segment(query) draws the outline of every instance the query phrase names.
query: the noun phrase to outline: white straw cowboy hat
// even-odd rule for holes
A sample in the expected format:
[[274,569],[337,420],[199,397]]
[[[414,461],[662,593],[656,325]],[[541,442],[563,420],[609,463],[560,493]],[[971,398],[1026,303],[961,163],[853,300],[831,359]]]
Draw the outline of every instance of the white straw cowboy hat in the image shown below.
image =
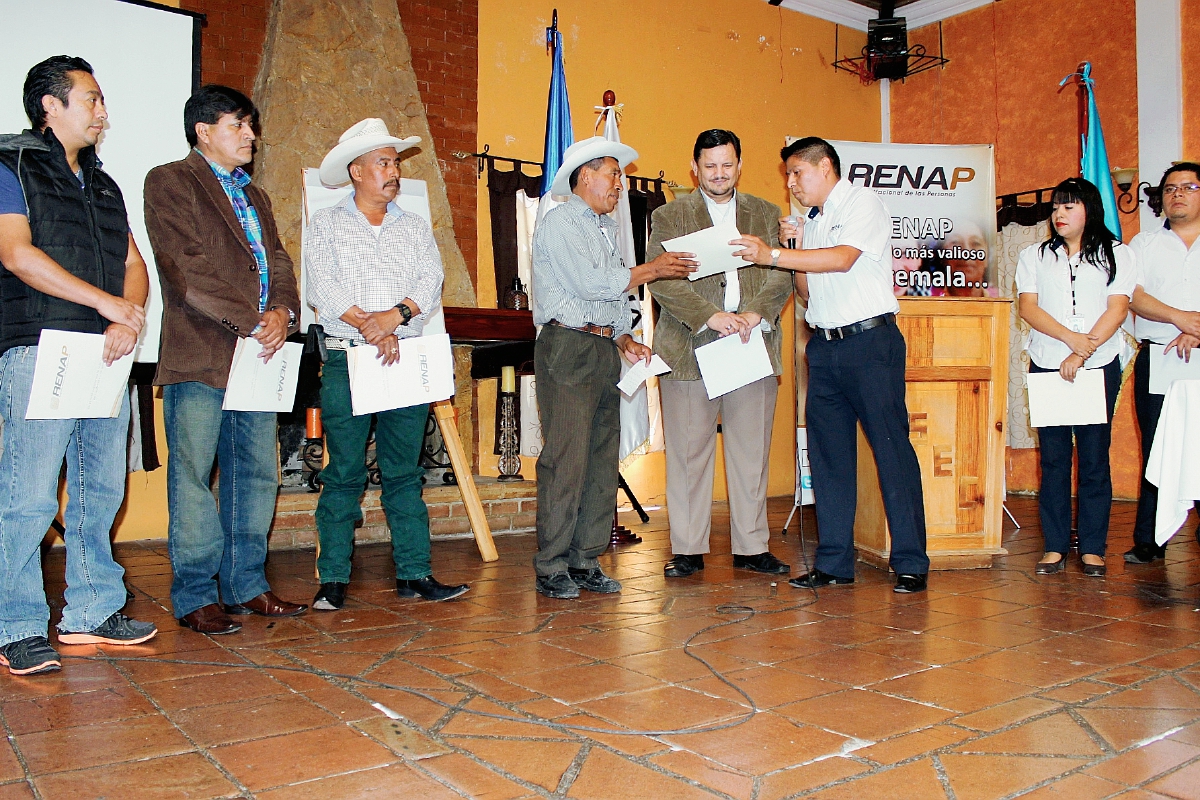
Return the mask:
[[348,171],[349,163],[360,156],[380,148],[394,147],[398,153],[417,145],[422,140],[417,136],[411,136],[404,139],[391,136],[383,120],[378,118],[367,118],[353,125],[340,136],[338,144],[324,157],[319,170],[319,176],[322,183],[329,187],[343,186],[350,182]]
[[572,193],[569,182],[570,175],[582,165],[596,158],[609,157],[616,159],[622,169],[638,157],[637,151],[627,145],[597,136],[574,143],[564,152],[563,161],[555,176],[551,189],[553,195],[568,195]]

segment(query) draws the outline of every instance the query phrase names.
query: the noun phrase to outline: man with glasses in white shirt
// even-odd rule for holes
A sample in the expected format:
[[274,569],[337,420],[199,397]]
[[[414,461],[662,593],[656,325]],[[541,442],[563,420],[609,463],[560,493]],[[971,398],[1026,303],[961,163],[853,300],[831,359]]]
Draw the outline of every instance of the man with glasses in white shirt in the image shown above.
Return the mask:
[[1130,244],[1137,258],[1141,276],[1132,298],[1131,309],[1135,315],[1135,336],[1140,345],[1134,369],[1134,390],[1135,408],[1142,440],[1143,474],[1134,530],[1134,547],[1123,555],[1128,564],[1146,564],[1164,556],[1166,547],[1155,542],[1155,522],[1159,489],[1143,477],[1165,396],[1150,393],[1150,356],[1152,348],[1175,349],[1180,357],[1190,357],[1191,349],[1200,345],[1200,177],[1200,163],[1181,162],[1167,169],[1162,179],[1162,212],[1166,219],[1163,225],[1139,233]]

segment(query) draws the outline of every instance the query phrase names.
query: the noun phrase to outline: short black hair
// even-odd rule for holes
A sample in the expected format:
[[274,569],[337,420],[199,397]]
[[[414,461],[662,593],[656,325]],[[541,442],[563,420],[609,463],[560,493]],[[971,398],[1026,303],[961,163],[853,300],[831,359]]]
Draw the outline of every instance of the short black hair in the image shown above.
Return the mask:
[[1164,173],[1158,188],[1160,192],[1166,184],[1168,179],[1172,174],[1184,172],[1192,172],[1200,179],[1200,164],[1184,161],[1175,164],[1168,168]]
[[599,170],[602,166],[605,160],[613,157],[609,156],[601,156],[584,163],[573,170],[569,177],[569,186],[572,191],[575,189],[582,169],[586,167],[592,170]]
[[721,129],[709,129],[699,134],[693,149],[693,161],[698,161],[700,154],[704,150],[727,145],[732,145],[739,161],[741,157],[741,147],[739,138],[732,131]]
[[184,121],[185,135],[190,146],[195,147],[198,141],[194,126],[198,123],[215,124],[224,114],[233,114],[238,120],[250,115],[252,127],[257,129],[259,113],[252,101],[242,93],[229,87],[209,83],[193,93],[185,103],[184,112]]
[[64,55],[58,55],[46,59],[31,68],[27,74],[23,88],[23,106],[34,130],[39,130],[44,127],[46,115],[42,100],[47,94],[60,100],[65,106],[69,104],[69,94],[74,84],[74,80],[68,73],[78,71],[94,74],[92,66],[82,58]]
[[794,156],[814,165],[819,164],[822,158],[829,158],[835,176],[841,178],[840,159],[836,151],[829,142],[819,137],[809,136],[797,140],[788,145],[781,150],[781,158],[785,163],[790,158]]

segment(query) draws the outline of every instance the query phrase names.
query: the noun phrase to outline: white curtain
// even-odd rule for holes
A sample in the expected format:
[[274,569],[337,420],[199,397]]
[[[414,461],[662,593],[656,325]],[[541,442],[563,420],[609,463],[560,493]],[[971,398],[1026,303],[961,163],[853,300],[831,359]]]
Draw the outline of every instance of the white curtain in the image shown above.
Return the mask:
[[[539,197],[528,197],[522,189],[516,193],[516,203],[518,276],[524,285],[532,303],[533,290],[532,273],[532,239],[541,204]],[[536,395],[535,376],[522,376],[519,380],[519,396],[521,425],[520,436],[520,454],[529,457],[537,457],[542,449],[543,441]]]
[[1048,224],[1044,221],[1034,226],[1022,226],[1012,222],[1003,228],[998,235],[997,274],[1000,296],[1013,299],[1010,315],[1010,334],[1007,435],[1008,446],[1017,450],[1038,447],[1036,432],[1030,425],[1026,378],[1029,361],[1025,348],[1030,330],[1028,324],[1021,320],[1018,312],[1015,279],[1017,263],[1022,250],[1029,246],[1045,241],[1048,235]]

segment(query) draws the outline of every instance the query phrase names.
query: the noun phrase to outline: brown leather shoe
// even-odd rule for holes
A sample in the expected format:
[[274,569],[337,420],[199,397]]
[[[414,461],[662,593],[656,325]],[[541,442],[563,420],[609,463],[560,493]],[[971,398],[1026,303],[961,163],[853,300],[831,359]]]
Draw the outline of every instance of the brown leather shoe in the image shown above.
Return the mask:
[[218,605],[214,603],[202,607],[178,619],[179,625],[207,635],[218,635],[234,633],[241,630],[241,624],[233,620],[224,613]]
[[243,615],[256,614],[268,617],[288,617],[300,615],[306,611],[308,606],[304,604],[295,604],[284,601],[275,596],[272,591],[268,591],[241,604],[227,605],[224,610],[231,615]]

